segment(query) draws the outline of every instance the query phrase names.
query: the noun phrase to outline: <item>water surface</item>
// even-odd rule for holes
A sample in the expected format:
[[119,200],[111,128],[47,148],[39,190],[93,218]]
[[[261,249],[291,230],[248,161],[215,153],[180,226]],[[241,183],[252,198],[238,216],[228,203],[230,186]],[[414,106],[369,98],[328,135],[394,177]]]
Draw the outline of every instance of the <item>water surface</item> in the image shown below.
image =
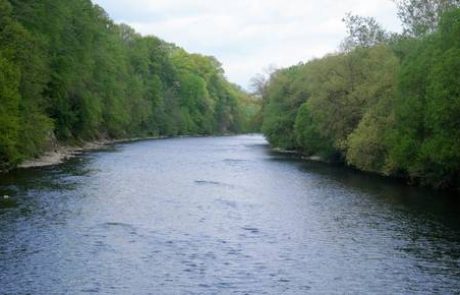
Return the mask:
[[0,178],[0,195],[9,194],[13,200],[0,204],[0,294],[341,294],[460,294],[460,203],[458,198],[442,193],[427,192],[373,176],[367,176],[347,169],[302,161],[293,156],[272,153],[262,136],[237,136],[233,137],[170,139],[118,145],[110,150],[87,154],[56,167],[20,170]]

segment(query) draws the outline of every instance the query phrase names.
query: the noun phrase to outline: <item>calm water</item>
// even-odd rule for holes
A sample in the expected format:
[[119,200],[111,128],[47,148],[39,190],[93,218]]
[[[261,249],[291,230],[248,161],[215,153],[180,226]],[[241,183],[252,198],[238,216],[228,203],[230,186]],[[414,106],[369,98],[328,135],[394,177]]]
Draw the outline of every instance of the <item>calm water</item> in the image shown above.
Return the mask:
[[262,136],[217,137],[148,141],[116,146],[110,150],[88,154],[57,167],[19,171],[0,178],[0,194],[12,195],[12,201],[0,203],[0,294],[354,294],[460,294],[460,202],[454,196],[438,193],[428,193],[375,177],[362,175],[346,169],[301,161],[292,156],[271,153]]

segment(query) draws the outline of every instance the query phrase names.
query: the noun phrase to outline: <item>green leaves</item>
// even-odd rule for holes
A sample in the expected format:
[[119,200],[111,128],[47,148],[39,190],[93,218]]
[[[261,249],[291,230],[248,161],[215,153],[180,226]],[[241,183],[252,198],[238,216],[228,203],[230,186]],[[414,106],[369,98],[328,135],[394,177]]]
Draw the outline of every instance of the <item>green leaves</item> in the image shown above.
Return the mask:
[[448,14],[441,22],[441,28],[439,32],[420,41],[419,47],[407,59],[403,65],[400,77],[399,94],[395,106],[397,122],[391,145],[390,156],[393,162],[398,162],[401,169],[405,170],[410,176],[423,183],[439,187],[453,186],[460,171],[460,156],[458,152],[460,148],[460,86],[458,78],[460,74],[460,43],[454,41],[459,38],[460,26],[459,18],[460,10]]
[[9,166],[16,163],[19,159],[19,153],[16,146],[19,136],[18,132],[20,127],[19,114],[19,102],[20,98],[19,91],[20,75],[14,64],[5,59],[0,53],[0,135],[0,171],[5,170]]
[[365,38],[370,31],[360,25],[367,19],[349,19],[355,22],[355,39],[351,40],[358,45],[347,51],[276,72],[264,87],[265,104],[263,131],[274,146],[285,148],[295,148],[310,156],[318,155],[325,159],[333,157],[343,159],[347,164],[362,170],[381,174],[407,177],[414,182],[440,188],[459,186],[460,170],[460,8],[446,13],[440,22],[439,29],[432,34],[418,39],[403,37],[379,45],[362,43],[360,38]]
[[294,128],[298,110],[301,105],[308,99],[308,93],[297,87],[299,80],[301,67],[292,67],[287,69],[277,71],[273,73],[265,91],[267,97],[263,98],[266,103],[264,107],[264,118],[262,130],[271,144],[277,147],[285,149],[293,149],[297,148],[296,137],[294,133]]
[[247,94],[227,81],[220,64],[215,58],[187,52],[153,36],[142,37],[126,24],[115,25],[102,8],[94,5],[88,0],[39,1],[19,0],[0,0],[0,171],[15,164],[23,158],[39,156],[54,140],[55,135],[60,142],[73,143],[107,137],[169,136],[183,134],[209,134],[233,132],[240,132],[253,113],[245,108],[252,108]]

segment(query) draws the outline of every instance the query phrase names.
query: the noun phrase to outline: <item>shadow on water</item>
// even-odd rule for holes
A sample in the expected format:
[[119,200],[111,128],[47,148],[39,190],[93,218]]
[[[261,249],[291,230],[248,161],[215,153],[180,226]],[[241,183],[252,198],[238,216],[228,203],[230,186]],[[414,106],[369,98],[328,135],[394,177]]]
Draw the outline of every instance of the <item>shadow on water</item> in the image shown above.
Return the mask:
[[[318,162],[302,160],[297,154],[283,154],[269,151],[273,161],[284,162],[295,167],[306,174],[313,175],[316,181],[311,182],[318,187],[320,198],[331,196],[332,200],[323,200],[320,209],[334,212],[337,217],[337,221],[346,231],[351,226],[352,228],[360,224],[368,224],[360,230],[367,231],[372,228],[377,228],[376,233],[391,233],[395,239],[392,246],[396,253],[402,253],[420,262],[416,265],[422,273],[438,276],[444,272],[451,276],[460,275],[460,243],[460,196],[457,192],[439,191],[410,186],[399,180],[361,172],[346,167]],[[443,268],[439,269],[433,266],[443,264]],[[329,188],[325,196],[323,188]]]
[[85,168],[90,160],[90,158],[85,156],[74,158],[67,161],[63,164],[46,167],[22,169],[17,169],[0,177],[0,192],[7,191],[11,194],[18,192],[17,189],[25,190],[44,190],[59,189],[61,188],[66,189],[69,183],[70,182],[65,180],[70,177],[89,175],[90,171]]
[[85,152],[73,158],[67,160],[61,164],[42,167],[24,169],[20,168],[14,170],[6,174],[0,174],[0,195],[7,195],[14,196],[22,191],[35,190],[51,190],[56,189],[69,190],[76,189],[73,186],[77,177],[88,177],[93,175],[99,171],[89,168],[91,162],[98,154],[107,153],[114,153],[123,151],[118,145],[111,145],[99,150],[95,150],[90,152]]
[[434,219],[456,230],[460,230],[460,195],[458,192],[446,191],[439,191],[423,188],[411,186],[405,183],[401,180],[368,173],[361,172],[354,169],[337,164],[329,164],[320,162],[304,160],[298,155],[294,153],[281,153],[273,151],[267,151],[272,160],[289,163],[296,166],[302,171],[306,173],[312,173],[316,175],[320,175],[324,182],[332,182],[341,187],[354,190],[364,196],[371,198],[375,201],[383,202],[388,205],[407,214],[412,214],[420,218]]
[[62,193],[74,191],[78,190],[80,185],[84,183],[85,179],[94,175],[97,171],[91,169],[89,164],[92,160],[95,154],[84,154],[68,160],[62,164],[44,167],[21,169],[17,169],[6,174],[0,176],[0,214],[11,213],[19,214],[19,216],[28,216],[34,212],[40,212],[46,210],[47,207],[52,208],[56,208],[55,204],[49,204],[60,201],[55,198],[60,198]]

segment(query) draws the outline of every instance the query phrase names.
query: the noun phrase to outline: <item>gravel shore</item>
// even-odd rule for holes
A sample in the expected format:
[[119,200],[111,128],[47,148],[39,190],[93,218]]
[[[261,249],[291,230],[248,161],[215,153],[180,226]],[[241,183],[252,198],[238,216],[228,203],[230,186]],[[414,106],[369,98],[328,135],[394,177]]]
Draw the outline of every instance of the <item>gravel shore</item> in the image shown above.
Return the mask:
[[60,164],[67,160],[72,158],[86,151],[96,150],[101,149],[109,145],[114,143],[114,141],[100,141],[96,142],[85,143],[83,146],[74,147],[70,146],[58,146],[55,150],[47,152],[40,157],[35,159],[31,159],[24,162],[17,167],[19,168],[25,168],[42,167],[55,165]]

